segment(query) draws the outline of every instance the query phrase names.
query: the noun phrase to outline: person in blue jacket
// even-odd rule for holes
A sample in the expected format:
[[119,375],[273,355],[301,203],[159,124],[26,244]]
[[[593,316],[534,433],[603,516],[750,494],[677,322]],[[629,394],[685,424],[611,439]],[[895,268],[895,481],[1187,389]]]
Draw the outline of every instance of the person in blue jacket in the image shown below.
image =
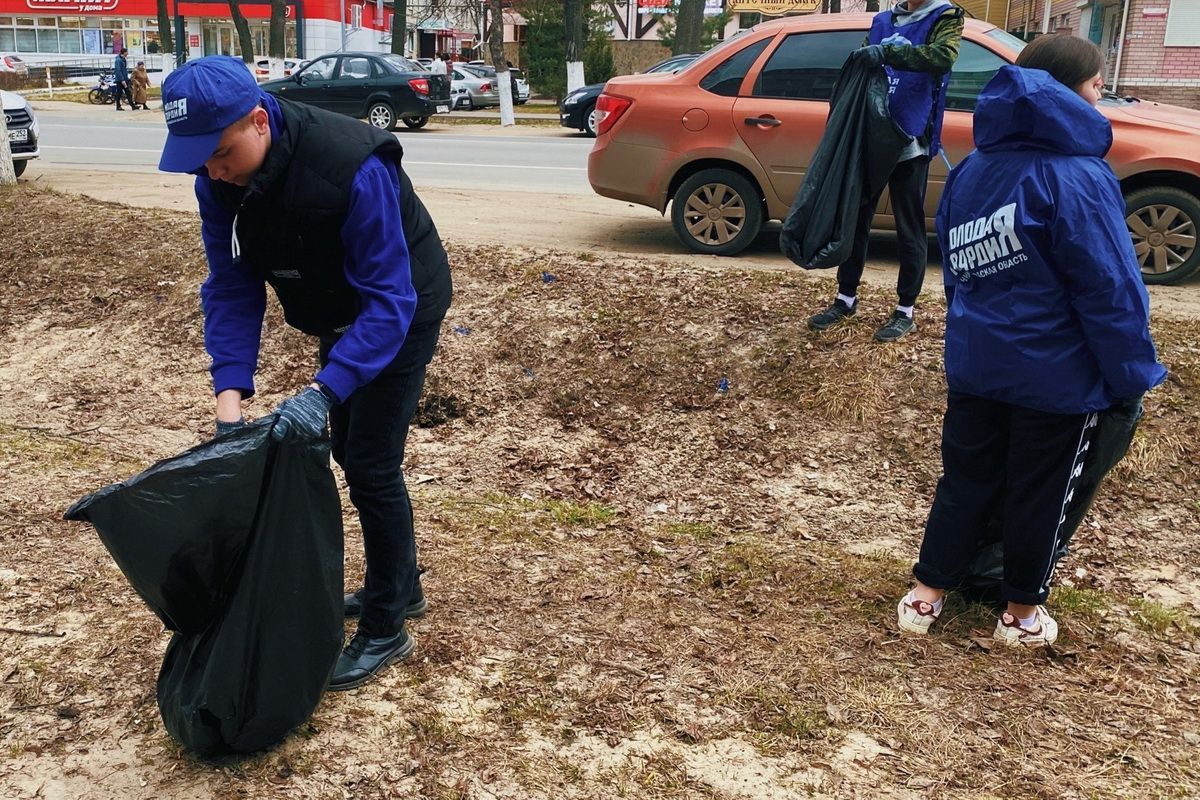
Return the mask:
[[330,689],[347,689],[363,684],[389,663],[410,656],[415,646],[404,622],[425,612],[426,604],[417,572],[412,510],[402,471],[405,441],[452,293],[448,260],[435,226],[401,166],[402,149],[395,137],[349,117],[276,98],[262,91],[243,62],[224,55],[192,60],[172,73],[163,84],[163,109],[169,132],[159,165],[163,171],[193,173],[209,273],[201,289],[205,341],[215,393],[218,435],[243,423],[241,403],[253,395],[268,283],[277,295],[287,324],[319,339],[319,368],[310,384],[278,407],[273,437],[320,438],[330,426],[333,458],[343,467],[351,500],[359,512],[367,564],[364,589],[346,597],[346,616],[360,616],[358,629],[334,668]]
[[[889,82],[889,111],[896,124],[912,138],[906,150],[902,151],[887,181],[899,247],[898,302],[891,316],[875,333],[876,341],[895,342],[915,328],[914,307],[922,287],[927,263],[927,238],[925,202],[929,163],[940,151],[940,137],[950,74],[958,55],[963,27],[963,9],[947,0],[906,0],[875,15],[864,47],[854,55],[886,71]],[[837,271],[838,292],[831,306],[808,319],[809,329],[822,332],[858,312],[857,290],[864,271],[871,227],[883,188],[876,193],[864,192],[858,213],[851,253]]]
[[122,96],[126,99],[131,109],[135,108],[132,94],[129,71],[127,64],[127,48],[121,48],[114,61],[113,73],[114,86],[113,90],[115,99],[116,111],[124,110],[121,104]]
[[976,555],[977,537],[997,510],[1003,521],[1004,571],[1002,594],[1007,604],[993,635],[1006,644],[1043,645],[1055,641],[1059,626],[1045,610],[1062,522],[1100,413],[1138,408],[1143,394],[1166,379],[1148,329],[1149,306],[1126,221],[1120,185],[1104,158],[1113,141],[1109,120],[1094,107],[1101,98],[1103,55],[1093,43],[1073,36],[1042,36],[1023,50],[1014,66],[1003,66],[980,94],[974,118],[975,150],[950,173],[936,218],[947,301],[945,368],[949,392],[942,437],[943,466],[914,574],[917,586],[898,603],[899,628],[910,633],[925,634],[941,612],[944,592],[959,587]]

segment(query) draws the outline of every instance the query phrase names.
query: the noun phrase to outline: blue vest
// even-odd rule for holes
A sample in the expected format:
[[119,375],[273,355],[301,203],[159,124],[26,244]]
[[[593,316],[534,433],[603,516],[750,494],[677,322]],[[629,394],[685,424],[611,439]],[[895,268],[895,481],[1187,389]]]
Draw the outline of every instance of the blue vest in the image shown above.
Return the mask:
[[[928,137],[930,158],[938,154],[940,147],[940,135],[945,104],[945,96],[950,74],[939,76],[924,72],[897,70],[885,65],[890,85],[889,109],[893,118],[907,134],[920,138]],[[874,17],[869,35],[869,44],[877,44],[897,32],[915,45],[926,44],[936,24],[947,11],[955,7],[951,6],[939,13],[932,13],[914,23],[898,26],[894,24],[894,14],[891,10],[880,12]]]

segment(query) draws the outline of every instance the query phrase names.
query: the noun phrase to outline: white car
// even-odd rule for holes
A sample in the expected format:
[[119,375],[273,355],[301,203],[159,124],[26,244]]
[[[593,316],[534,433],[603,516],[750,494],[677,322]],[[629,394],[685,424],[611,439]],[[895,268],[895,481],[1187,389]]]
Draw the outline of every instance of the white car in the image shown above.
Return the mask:
[[25,61],[15,54],[8,53],[6,54],[0,54],[0,73],[19,74],[17,75],[28,76],[28,67]]
[[[267,81],[270,77],[270,64],[269,59],[265,58],[256,59],[254,71],[255,77],[259,82]],[[283,65],[283,77],[289,77],[302,66],[307,62],[302,62],[297,59],[285,58]]]
[[26,99],[18,94],[0,90],[0,105],[2,105],[16,175],[20,176],[24,171],[28,161],[40,155],[38,143],[40,129],[32,108]]
[[524,74],[521,70],[515,68],[510,70],[516,78],[517,96],[513,101],[518,105],[527,103],[529,98],[530,93],[528,81]]

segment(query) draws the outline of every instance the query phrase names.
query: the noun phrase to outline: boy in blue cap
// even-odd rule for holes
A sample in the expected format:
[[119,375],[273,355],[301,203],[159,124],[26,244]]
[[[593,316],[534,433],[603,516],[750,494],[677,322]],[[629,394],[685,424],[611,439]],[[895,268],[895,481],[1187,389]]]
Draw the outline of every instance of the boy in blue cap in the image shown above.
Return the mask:
[[346,690],[363,684],[391,662],[410,656],[416,645],[405,629],[405,619],[422,615],[426,607],[417,570],[412,511],[401,468],[407,434],[452,292],[448,259],[433,222],[401,167],[402,149],[394,136],[348,117],[277,98],[261,90],[243,61],[225,55],[192,60],[172,73],[163,84],[163,108],[169,134],[160,160],[160,170],[194,174],[209,272],[200,292],[216,402],[218,435],[243,423],[240,402],[252,396],[268,285],[274,289],[289,325],[319,338],[320,369],[308,386],[279,405],[273,436],[319,438],[330,425],[333,457],[343,467],[351,499],[359,512],[367,565],[364,589],[346,597],[346,616],[360,616],[358,629],[336,665],[329,688]]

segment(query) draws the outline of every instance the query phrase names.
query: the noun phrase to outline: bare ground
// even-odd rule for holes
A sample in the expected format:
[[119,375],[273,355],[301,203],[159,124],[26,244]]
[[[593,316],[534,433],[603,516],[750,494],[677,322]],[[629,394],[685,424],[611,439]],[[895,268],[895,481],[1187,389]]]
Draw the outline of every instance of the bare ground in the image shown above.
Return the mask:
[[[160,727],[153,683],[168,636],[132,592],[89,527],[61,521],[62,510],[81,495],[200,441],[212,428],[196,291],[204,270],[194,214],[139,211],[24,187],[0,195],[0,509],[0,789],[6,797],[185,798],[416,798],[1191,797],[1200,794],[1200,507],[1198,503],[1200,322],[1156,315],[1153,328],[1172,379],[1153,394],[1133,452],[1104,490],[1050,599],[1064,635],[1052,651],[993,651],[987,610],[953,604],[941,634],[922,642],[899,637],[891,626],[939,469],[937,449],[944,390],[940,364],[941,308],[927,299],[919,332],[901,347],[872,346],[870,313],[834,336],[810,336],[802,320],[827,294],[825,283],[797,273],[695,269],[674,261],[451,243],[457,290],[408,457],[431,614],[415,625],[418,655],[357,692],[326,696],[310,724],[266,754],[211,763],[183,754]],[[254,413],[259,415],[312,374],[313,347],[270,315]],[[354,519],[348,514],[348,584],[362,571]],[[883,317],[887,296],[873,292],[864,301]]]

